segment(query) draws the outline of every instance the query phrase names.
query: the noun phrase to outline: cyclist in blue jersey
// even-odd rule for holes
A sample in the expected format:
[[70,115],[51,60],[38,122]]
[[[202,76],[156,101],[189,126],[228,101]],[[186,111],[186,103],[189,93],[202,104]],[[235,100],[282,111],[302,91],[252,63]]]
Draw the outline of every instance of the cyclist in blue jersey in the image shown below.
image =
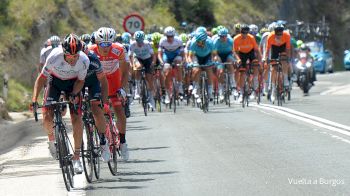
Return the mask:
[[100,143],[102,151],[102,156],[103,161],[109,161],[110,157],[109,144],[107,138],[105,138],[106,125],[103,111],[99,106],[101,102],[98,100],[102,100],[104,112],[107,113],[109,112],[108,97],[108,82],[106,77],[103,71],[102,66],[96,54],[91,51],[87,49],[87,44],[83,42],[82,45],[83,50],[88,57],[90,61],[89,68],[88,68],[84,86],[82,90],[83,94],[85,93],[85,88],[88,87],[89,100],[94,100],[91,103],[91,111],[95,120],[95,124],[97,128],[100,135]]
[[189,50],[189,54],[190,56],[189,61],[193,66],[192,78],[193,84],[193,89],[192,93],[195,97],[197,99],[197,103],[200,103],[201,101],[197,92],[200,77],[201,70],[205,70],[207,72],[209,85],[208,90],[209,95],[211,100],[212,100],[213,85],[212,86],[213,71],[211,65],[212,67],[213,48],[213,44],[212,40],[208,37],[206,32],[202,31],[203,32],[197,32],[194,39],[191,42]]
[[[231,88],[236,88],[236,85],[234,77],[234,69],[233,65],[235,60],[233,56],[233,51],[232,53],[233,45],[233,39],[230,37],[228,37],[228,29],[224,28],[221,28],[218,32],[218,37],[213,42],[214,47],[213,51],[214,55],[215,55],[214,60],[219,62],[217,65],[219,84],[219,95],[221,102],[224,98],[223,92],[224,76],[224,71],[225,65],[228,69],[230,73]],[[220,63],[231,63],[228,65],[226,65]]]

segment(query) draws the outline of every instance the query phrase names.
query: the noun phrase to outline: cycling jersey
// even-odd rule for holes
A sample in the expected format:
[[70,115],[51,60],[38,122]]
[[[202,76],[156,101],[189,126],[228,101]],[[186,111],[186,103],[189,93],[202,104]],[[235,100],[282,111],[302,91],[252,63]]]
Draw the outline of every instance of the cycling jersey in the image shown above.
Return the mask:
[[72,66],[64,60],[64,54],[63,50],[60,46],[59,48],[54,48],[48,57],[41,73],[43,76],[48,77],[51,75],[59,79],[64,80],[71,80],[73,79],[84,80],[86,76],[88,67],[90,62],[86,54],[80,51],[79,54],[79,58],[74,66]]
[[145,40],[142,45],[143,46],[139,46],[136,41],[132,42],[130,46],[129,56],[136,54],[134,55],[139,59],[145,60],[146,59],[150,58],[152,54],[154,54],[151,44],[146,40]]
[[266,51],[268,51],[272,48],[271,54],[271,58],[278,58],[279,54],[279,53],[287,51],[285,50],[287,49],[291,49],[291,43],[290,38],[291,40],[290,34],[286,31],[284,31],[280,39],[277,39],[275,33],[275,32],[270,33],[270,34],[267,38]]
[[176,52],[183,49],[183,44],[180,38],[176,37],[175,36],[172,43],[170,43],[167,41],[167,37],[163,37],[160,41],[158,51],[162,50],[163,52],[167,54]]
[[[43,47],[40,53],[40,59],[39,63],[41,64],[45,64],[46,60],[50,53],[54,48],[51,47],[53,46],[48,46],[44,48]],[[57,46],[60,47],[61,47],[61,45]]]
[[[91,50],[97,55],[102,65],[104,73],[106,74],[106,77],[108,81],[108,95],[111,96],[116,95],[117,91],[122,87],[121,84],[121,74],[119,68],[119,62],[124,60],[125,62],[126,60],[126,56],[125,49],[123,45],[118,43],[113,43],[110,52],[105,56],[101,56],[98,50],[98,46],[95,44],[88,48]],[[113,98],[111,99],[113,106],[120,106],[121,104],[121,99]]]
[[99,86],[99,81],[97,77],[97,75],[103,73],[102,65],[101,64],[96,54],[90,51],[89,50],[88,57],[90,61],[89,68],[88,67],[87,74],[85,80],[85,84],[86,86],[90,86],[96,84],[96,82]]
[[189,50],[190,53],[194,54],[199,57],[203,57],[207,56],[207,55],[212,53],[213,49],[213,43],[211,39],[209,38],[207,38],[204,43],[204,46],[202,47],[198,46],[198,45],[194,38],[191,42]]
[[85,80],[84,88],[82,90],[83,95],[85,92],[85,87],[88,87],[88,91],[89,99],[100,99],[101,93],[101,88],[100,83],[98,79],[98,75],[101,74],[103,74],[103,71],[102,66],[96,54],[95,54],[91,51],[88,52],[88,57],[90,61],[89,67],[87,73]]
[[218,38],[216,38],[213,42],[214,47],[213,50],[219,54],[223,54],[232,53],[233,45],[233,39],[229,37],[226,38],[226,41],[222,41],[219,36]]
[[[172,43],[170,43],[167,41],[167,37],[163,37],[160,41],[158,51],[162,51],[163,53],[163,54],[162,58],[165,63],[169,63],[170,64],[176,59],[180,61],[182,60],[181,56],[180,55],[182,51],[183,53],[183,44],[180,38],[176,37],[175,36]],[[167,68],[167,66],[163,67],[166,68]]]
[[252,50],[258,50],[258,46],[255,39],[253,35],[249,34],[247,34],[246,39],[245,37],[244,39],[242,34],[239,34],[234,37],[234,50],[235,52],[248,53]]
[[126,60],[126,57],[123,45],[118,43],[113,43],[110,51],[106,56],[101,56],[98,50],[98,46],[95,44],[89,47],[89,49],[93,51],[98,57],[99,58],[103,68],[104,73],[107,75],[112,74],[119,69],[119,61],[124,60]]

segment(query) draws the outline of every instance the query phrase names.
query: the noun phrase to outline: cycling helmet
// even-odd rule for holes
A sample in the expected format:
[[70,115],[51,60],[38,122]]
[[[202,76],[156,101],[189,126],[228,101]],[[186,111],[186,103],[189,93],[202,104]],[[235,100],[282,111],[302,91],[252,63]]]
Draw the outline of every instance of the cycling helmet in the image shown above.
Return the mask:
[[284,25],[280,23],[279,24],[277,23],[274,27],[275,34],[277,32],[283,32],[284,30]]
[[249,27],[250,29],[250,33],[254,35],[258,34],[259,31],[257,30],[259,30],[257,25],[253,24],[252,23]]
[[146,34],[145,37],[146,40],[150,42],[152,42],[152,35],[150,34]]
[[74,55],[78,53],[82,48],[82,44],[77,35],[73,34],[68,34],[64,39],[62,46],[64,53],[68,53],[72,55]]
[[265,34],[263,33],[269,32],[268,28],[264,27],[262,29],[261,27],[260,34]]
[[155,44],[159,44],[160,40],[162,37],[162,35],[158,32],[154,32],[156,33],[153,33],[151,38],[154,45]]
[[134,34],[134,39],[138,42],[143,42],[145,38],[145,35],[143,31],[136,31]]
[[53,48],[57,47],[60,43],[60,39],[57,35],[53,35],[55,36],[52,36],[49,38],[51,45]]
[[118,33],[119,34],[116,34],[114,41],[115,42],[122,43],[122,35]]
[[218,31],[223,28],[225,28],[223,25],[219,25],[217,28]]
[[91,40],[91,36],[88,34],[84,34],[80,36],[80,41],[81,39],[84,43],[88,44]]
[[268,26],[268,30],[271,32],[274,30],[276,23],[277,22],[273,22]]
[[244,32],[248,33],[250,30],[249,26],[245,24],[241,24],[243,25],[240,25],[241,29],[241,33],[246,33]]
[[186,44],[188,40],[187,34],[183,33],[182,34],[181,33],[179,37],[181,38],[181,39],[184,45],[185,44]]
[[95,37],[96,33],[94,32],[92,32],[91,36],[91,40],[90,40],[92,44],[95,44],[96,42]]
[[207,38],[207,33],[205,32],[198,32],[197,34],[196,32],[195,38],[196,42],[203,41],[205,41]]
[[238,31],[238,33],[241,29],[241,24],[239,23],[237,23],[234,25],[235,31]]
[[296,45],[297,43],[297,48],[301,48],[301,47],[303,43],[303,41],[301,40],[297,40]]
[[175,31],[174,27],[170,26],[166,27],[164,30],[164,34],[167,36],[175,36]]
[[130,43],[131,35],[130,33],[126,32],[125,31],[122,35],[122,42],[125,44],[129,44]]
[[218,32],[218,28],[215,27],[211,29],[211,33],[214,35],[216,35]]
[[115,34],[116,34],[114,29],[112,28],[104,27],[99,28],[96,32],[95,37],[95,41],[98,42],[113,42],[115,39]]
[[196,31],[197,32],[206,32],[207,31],[205,27],[201,26],[197,28]]
[[228,32],[228,29],[224,27],[225,28],[221,28],[218,32],[218,35],[221,36],[227,36]]

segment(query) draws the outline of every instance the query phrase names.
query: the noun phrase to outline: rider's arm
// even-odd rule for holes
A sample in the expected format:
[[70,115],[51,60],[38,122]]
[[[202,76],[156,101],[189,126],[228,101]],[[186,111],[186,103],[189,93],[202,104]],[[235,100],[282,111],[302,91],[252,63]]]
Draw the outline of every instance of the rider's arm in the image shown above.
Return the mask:
[[256,40],[254,39],[252,39],[255,53],[257,54],[258,60],[260,63],[262,59],[261,52],[258,45],[257,44]]
[[72,94],[76,95],[80,92],[84,85],[85,81],[83,78],[83,80],[77,79],[74,84],[72,92]]
[[47,81],[47,77],[42,74],[40,74],[37,78],[35,82],[33,93],[32,101],[35,102],[37,102],[38,97],[41,90],[43,88]]
[[100,83],[101,87],[101,95],[103,103],[108,103],[108,81],[104,73],[102,72],[97,74],[97,77]]
[[238,37],[236,36],[234,39],[233,53],[237,62],[240,63],[241,60],[239,55],[238,54],[239,48],[238,44],[239,45]]

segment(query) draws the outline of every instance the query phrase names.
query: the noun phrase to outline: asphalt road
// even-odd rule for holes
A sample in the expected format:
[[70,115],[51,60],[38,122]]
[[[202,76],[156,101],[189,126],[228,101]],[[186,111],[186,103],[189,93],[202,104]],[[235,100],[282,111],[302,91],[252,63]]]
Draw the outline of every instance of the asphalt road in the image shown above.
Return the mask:
[[350,71],[327,75],[319,75],[316,86],[312,88],[309,96],[303,96],[298,88],[294,87],[292,94],[292,100],[285,103],[282,111],[266,102],[260,106],[253,105],[244,109],[236,103],[230,108],[223,105],[212,107],[206,115],[197,108],[180,106],[175,115],[170,111],[154,112],[145,117],[139,105],[135,104],[132,108],[132,117],[128,119],[128,128],[127,139],[130,149],[130,158],[128,162],[120,162],[118,176],[111,176],[106,163],[102,164],[101,178],[90,184],[86,182],[84,175],[75,176],[76,188],[70,192],[66,192],[57,162],[50,159],[45,138],[39,123],[34,123],[32,119],[25,121],[21,129],[27,135],[22,141],[0,155],[0,195],[134,195],[274,195],[350,195],[350,189],[350,130],[350,106],[349,102],[350,90]]

